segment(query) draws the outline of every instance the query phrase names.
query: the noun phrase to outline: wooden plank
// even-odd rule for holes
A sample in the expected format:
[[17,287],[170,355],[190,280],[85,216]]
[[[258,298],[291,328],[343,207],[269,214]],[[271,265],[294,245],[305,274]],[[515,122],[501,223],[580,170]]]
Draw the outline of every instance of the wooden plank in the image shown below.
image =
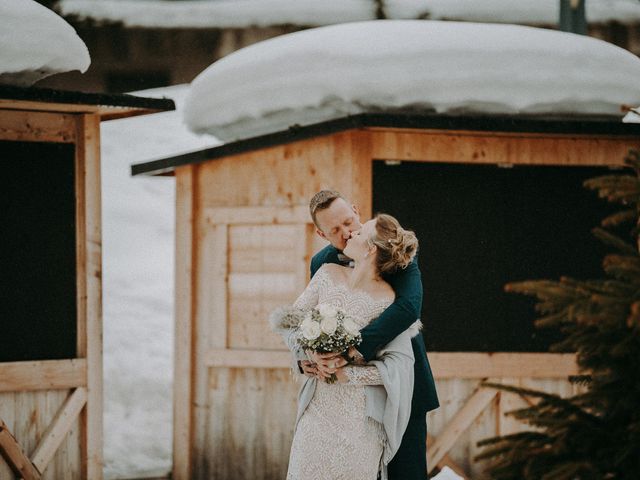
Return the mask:
[[102,292],[101,203],[100,148],[100,117],[94,114],[77,115],[77,143],[76,152],[77,180],[80,184],[78,194],[80,202],[84,201],[84,207],[78,213],[77,225],[80,225],[77,241],[81,246],[83,261],[78,267],[83,279],[79,279],[78,303],[80,308],[78,318],[78,356],[84,356],[87,360],[87,401],[81,420],[83,454],[82,477],[98,480],[102,479],[103,459],[102,441],[103,437],[103,407],[102,336]]
[[[73,143],[76,138],[75,120],[73,115],[51,113],[4,110],[0,110],[0,140],[45,142],[68,143]],[[3,103],[0,99],[0,109]]]
[[206,425],[209,415],[209,407],[207,403],[208,371],[204,359],[206,353],[213,345],[224,349],[227,345],[229,336],[228,327],[228,301],[229,227],[228,223],[212,224],[199,216],[198,208],[196,207],[194,217],[197,227],[193,248],[195,252],[193,275],[196,282],[193,317],[192,368],[192,441],[191,454],[193,463],[199,466],[208,454],[205,447],[206,439]]
[[86,374],[87,364],[85,359],[70,359],[66,360],[56,360],[34,361],[0,363],[0,392],[10,392],[40,390],[73,388],[86,385]]
[[68,103],[43,102],[22,100],[0,99],[0,109],[21,110],[28,110],[36,112],[44,111],[59,112],[66,112],[74,114],[81,113],[91,113],[96,112],[100,109],[99,105],[74,104]]
[[440,433],[427,453],[427,458],[428,470],[431,471],[438,464],[451,448],[461,433],[465,431],[472,423],[479,414],[493,401],[497,394],[495,389],[478,388],[472,396],[450,421],[444,430]]
[[210,408],[210,414],[207,420],[207,438],[204,447],[207,453],[198,469],[197,479],[236,479],[269,480],[285,478],[295,422],[298,384],[293,381],[288,371],[263,369],[239,369],[216,368],[209,369],[210,377],[208,404]]
[[50,424],[32,455],[32,462],[42,474],[51,460],[67,434],[70,431],[78,416],[87,402],[87,390],[81,386],[72,393],[61,407]]
[[[542,378],[566,378],[577,373],[577,366],[575,362],[575,356],[571,354],[556,354],[534,353],[530,354],[512,353],[497,354],[479,353],[430,353],[429,358],[435,378],[440,379],[458,378],[473,379],[483,379],[489,377]],[[247,368],[290,368],[290,357],[288,352],[279,350],[272,351],[254,350],[227,350],[213,347],[206,355],[206,364],[211,367],[216,366]]]
[[[496,428],[496,435],[506,435],[518,432],[529,428],[525,423],[518,420],[507,414],[509,412],[518,409],[530,406],[527,400],[523,397],[514,393],[503,391],[499,391],[498,420]],[[522,383],[522,379],[514,378],[504,378],[501,383],[518,387],[523,387]]]
[[304,205],[294,205],[292,206],[266,206],[240,207],[210,207],[205,210],[205,217],[207,222],[213,225],[224,224],[232,224],[236,225],[249,224],[287,224],[310,223],[311,221],[308,206]]
[[350,130],[351,181],[353,186],[350,199],[359,209],[361,218],[363,221],[371,218],[373,214],[372,208],[373,200],[372,159],[373,161],[372,142],[372,137],[371,133],[364,130]]
[[283,351],[253,350],[232,350],[210,349],[205,356],[205,364],[210,367],[250,368],[291,368],[291,353]]
[[192,430],[191,413],[192,365],[192,281],[193,207],[193,166],[186,166],[176,169],[176,240],[175,271],[175,317],[173,411],[173,472],[172,477],[176,480],[189,480],[191,476],[191,434]]
[[25,480],[36,480],[40,479],[41,475],[24,452],[23,449],[9,430],[7,426],[1,418],[0,421],[0,453],[7,462],[16,476]]
[[[5,423],[10,431],[14,431],[15,417],[15,393],[0,393],[0,417]],[[14,475],[12,468],[4,461],[0,461],[0,479],[11,479]]]
[[579,372],[574,354],[528,353],[487,353],[467,352],[445,353],[433,352],[427,354],[435,376],[440,379],[449,378],[480,378],[493,377],[566,378],[571,375],[575,375]]
[[386,130],[371,128],[373,158],[389,160],[464,163],[552,165],[620,165],[630,149],[638,146],[638,138],[614,136],[541,134],[486,132],[391,129]]

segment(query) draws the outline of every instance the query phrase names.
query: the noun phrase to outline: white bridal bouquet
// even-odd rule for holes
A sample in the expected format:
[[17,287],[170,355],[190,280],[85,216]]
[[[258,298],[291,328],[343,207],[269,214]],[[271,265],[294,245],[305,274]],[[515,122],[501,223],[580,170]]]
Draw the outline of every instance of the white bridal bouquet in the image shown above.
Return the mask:
[[[340,352],[346,351],[349,347],[358,345],[361,341],[359,326],[353,318],[337,307],[327,304],[320,304],[309,310],[301,309],[290,306],[281,307],[273,312],[270,317],[270,322],[273,330],[291,329],[296,343],[306,350],[311,350],[319,353]],[[335,374],[327,382],[332,383],[336,381]]]

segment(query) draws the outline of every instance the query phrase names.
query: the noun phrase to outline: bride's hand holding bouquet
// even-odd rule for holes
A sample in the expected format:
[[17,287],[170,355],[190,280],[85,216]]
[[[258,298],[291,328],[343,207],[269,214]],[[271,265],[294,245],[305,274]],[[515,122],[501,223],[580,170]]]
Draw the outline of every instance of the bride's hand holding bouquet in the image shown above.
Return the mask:
[[[277,310],[271,315],[271,324],[274,329],[292,329],[297,343],[302,349],[321,354],[331,353],[338,355],[361,342],[361,337],[359,326],[353,318],[340,309],[332,305],[322,303],[309,310],[297,309],[293,307],[284,307]],[[336,383],[337,376],[333,373],[326,379],[327,383]]]

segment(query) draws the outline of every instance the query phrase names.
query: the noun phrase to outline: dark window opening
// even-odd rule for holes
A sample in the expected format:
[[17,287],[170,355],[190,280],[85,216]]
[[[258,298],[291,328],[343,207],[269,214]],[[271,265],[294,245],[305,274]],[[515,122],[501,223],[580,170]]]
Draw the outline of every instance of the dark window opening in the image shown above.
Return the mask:
[[494,165],[477,165],[418,163],[387,164],[377,160],[373,173],[373,210],[393,214],[404,226],[415,230],[420,241],[419,260],[423,277],[424,297],[422,314],[425,341],[429,351],[484,351],[542,352],[560,338],[558,333],[536,329],[533,324],[536,315],[533,297],[504,293],[505,283],[531,279],[558,279],[561,275],[584,279],[604,277],[601,266],[603,256],[610,250],[593,237],[590,230],[615,208],[581,185],[585,179],[610,172],[607,168],[527,166],[500,168]]
[[0,196],[0,246],[0,362],[72,358],[76,356],[77,307],[76,300],[76,253],[74,145],[0,141],[0,160],[2,164],[2,185]]

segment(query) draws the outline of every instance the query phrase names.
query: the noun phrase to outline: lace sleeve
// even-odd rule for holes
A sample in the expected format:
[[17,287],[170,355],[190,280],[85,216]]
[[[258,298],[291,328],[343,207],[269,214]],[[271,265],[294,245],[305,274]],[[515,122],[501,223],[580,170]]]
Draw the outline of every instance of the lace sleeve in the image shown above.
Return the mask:
[[379,385],[383,384],[378,368],[374,366],[353,366],[349,365],[344,367],[348,380],[348,384],[357,385]]
[[321,267],[311,279],[309,283],[303,292],[296,300],[293,305],[297,308],[306,309],[310,309],[318,305],[320,289],[325,277],[327,274],[324,268]]
[[[300,296],[296,300],[292,306],[303,309],[310,309],[316,306],[319,302],[319,296],[321,285],[324,282],[323,277],[327,273],[321,267],[316,273]],[[306,353],[298,346],[293,329],[284,329],[279,332],[288,348],[293,353],[295,362],[307,359]]]

